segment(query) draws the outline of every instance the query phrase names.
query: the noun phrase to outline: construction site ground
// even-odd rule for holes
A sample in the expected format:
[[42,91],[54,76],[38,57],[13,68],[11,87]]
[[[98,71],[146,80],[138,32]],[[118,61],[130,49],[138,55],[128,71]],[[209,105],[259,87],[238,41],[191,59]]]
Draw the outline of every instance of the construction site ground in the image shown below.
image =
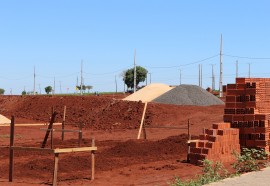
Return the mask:
[[[82,146],[91,146],[91,139],[95,138],[97,147],[95,181],[90,181],[91,169],[91,160],[90,153],[84,152],[60,155],[58,179],[60,185],[168,185],[173,182],[175,176],[184,180],[192,178],[202,173],[202,167],[192,165],[185,162],[187,155],[187,129],[181,129],[147,128],[147,140],[142,139],[137,140],[138,131],[145,103],[119,100],[126,96],[119,93],[119,95],[93,96],[0,96],[0,113],[9,118],[14,114],[16,123],[44,123],[49,121],[52,105],[58,113],[56,122],[62,122],[64,104],[67,108],[66,119],[66,129],[78,129],[78,123],[84,123]],[[9,127],[4,126],[0,128],[0,144],[1,148],[0,159],[0,185],[47,185],[52,183],[53,167],[53,155],[40,152],[15,151],[14,180],[13,184],[8,182],[9,149]],[[148,103],[145,119],[146,126],[175,126],[183,128],[187,127],[188,118],[190,121],[190,131],[194,139],[199,135],[204,127],[209,128],[216,122],[222,122],[224,105],[206,106],[185,106]],[[15,146],[40,147],[45,134],[45,130],[40,130],[43,126],[15,126]],[[61,133],[54,132],[54,148],[69,147],[76,147],[78,143],[78,133],[65,133],[65,140],[61,142]],[[46,145],[50,148],[50,139]],[[55,128],[62,128],[58,124]]]

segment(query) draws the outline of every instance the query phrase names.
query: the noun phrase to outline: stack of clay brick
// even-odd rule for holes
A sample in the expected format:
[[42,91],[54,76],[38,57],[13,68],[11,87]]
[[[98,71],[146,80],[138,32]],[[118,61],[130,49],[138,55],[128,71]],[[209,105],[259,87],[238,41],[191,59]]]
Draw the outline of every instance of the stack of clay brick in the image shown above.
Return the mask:
[[239,128],[239,132],[240,142],[241,147],[256,148],[261,148],[269,152],[269,131],[270,97],[270,78],[236,78],[236,84],[228,84],[227,89],[226,102],[224,112],[224,122],[230,122],[232,128]]
[[217,124],[213,124],[213,129],[204,129],[204,134],[203,134],[199,136],[199,140],[192,140],[190,143],[190,150],[189,157],[190,163],[198,165],[202,164],[201,160],[207,159],[213,161],[218,161],[225,162],[232,161],[234,157],[233,152],[240,152],[239,137],[239,133],[238,129],[236,129],[230,128],[230,123],[215,123]]

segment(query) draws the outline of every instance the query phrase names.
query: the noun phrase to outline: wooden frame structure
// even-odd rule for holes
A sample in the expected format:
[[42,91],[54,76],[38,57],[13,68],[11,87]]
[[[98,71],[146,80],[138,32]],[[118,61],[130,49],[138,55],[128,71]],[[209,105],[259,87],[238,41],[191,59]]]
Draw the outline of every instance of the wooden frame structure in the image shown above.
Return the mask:
[[[59,159],[59,154],[77,152],[91,152],[91,180],[94,180],[95,168],[95,151],[98,149],[95,145],[95,141],[93,138],[92,141],[91,147],[87,147],[69,148],[54,149],[44,148],[30,147],[14,146],[14,144],[15,120],[14,116],[12,116],[10,127],[10,144],[9,148],[10,152],[9,157],[9,182],[13,182],[14,162],[14,150],[34,151],[39,151],[54,154],[54,165],[53,182],[53,186],[57,186],[58,165]],[[45,137],[46,139],[47,134],[47,132]],[[44,138],[43,145],[45,140]]]
[[146,130],[146,128],[158,128],[173,129],[187,129],[188,131],[188,137],[189,141],[191,139],[190,134],[190,120],[188,119],[187,127],[183,127],[171,126],[145,126],[144,124],[144,120],[147,107],[147,103],[149,102],[145,102],[144,108],[141,121],[138,134],[137,139],[140,139],[141,133],[143,132],[144,139],[147,139]]

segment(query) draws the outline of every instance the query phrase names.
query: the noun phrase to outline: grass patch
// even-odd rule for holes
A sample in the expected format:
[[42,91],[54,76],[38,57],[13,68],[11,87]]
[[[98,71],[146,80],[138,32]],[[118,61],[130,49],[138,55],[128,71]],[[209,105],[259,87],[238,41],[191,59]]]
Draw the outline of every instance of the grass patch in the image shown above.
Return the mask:
[[[0,134],[0,138],[4,139],[5,138],[10,138],[10,134],[2,134],[1,136]],[[20,134],[15,134],[15,136],[14,137],[18,139],[21,139],[22,137],[22,135]]]

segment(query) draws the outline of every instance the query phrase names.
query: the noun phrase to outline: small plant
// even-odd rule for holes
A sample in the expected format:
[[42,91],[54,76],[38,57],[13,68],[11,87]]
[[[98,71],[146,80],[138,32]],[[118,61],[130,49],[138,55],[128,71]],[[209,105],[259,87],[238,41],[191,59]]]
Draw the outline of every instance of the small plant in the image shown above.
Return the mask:
[[228,177],[228,172],[220,162],[213,163],[212,161],[206,159],[202,161],[203,165],[203,175],[201,175],[194,179],[187,181],[183,181],[179,178],[175,178],[175,180],[173,184],[170,186],[199,186],[204,185],[209,183],[218,181]]
[[233,165],[233,167],[236,171],[237,174],[247,172],[256,171],[260,169],[259,164],[257,160],[264,160],[268,159],[268,155],[264,150],[254,149],[243,148],[242,150],[242,154],[236,153],[234,151],[235,158],[236,156],[236,161]]

